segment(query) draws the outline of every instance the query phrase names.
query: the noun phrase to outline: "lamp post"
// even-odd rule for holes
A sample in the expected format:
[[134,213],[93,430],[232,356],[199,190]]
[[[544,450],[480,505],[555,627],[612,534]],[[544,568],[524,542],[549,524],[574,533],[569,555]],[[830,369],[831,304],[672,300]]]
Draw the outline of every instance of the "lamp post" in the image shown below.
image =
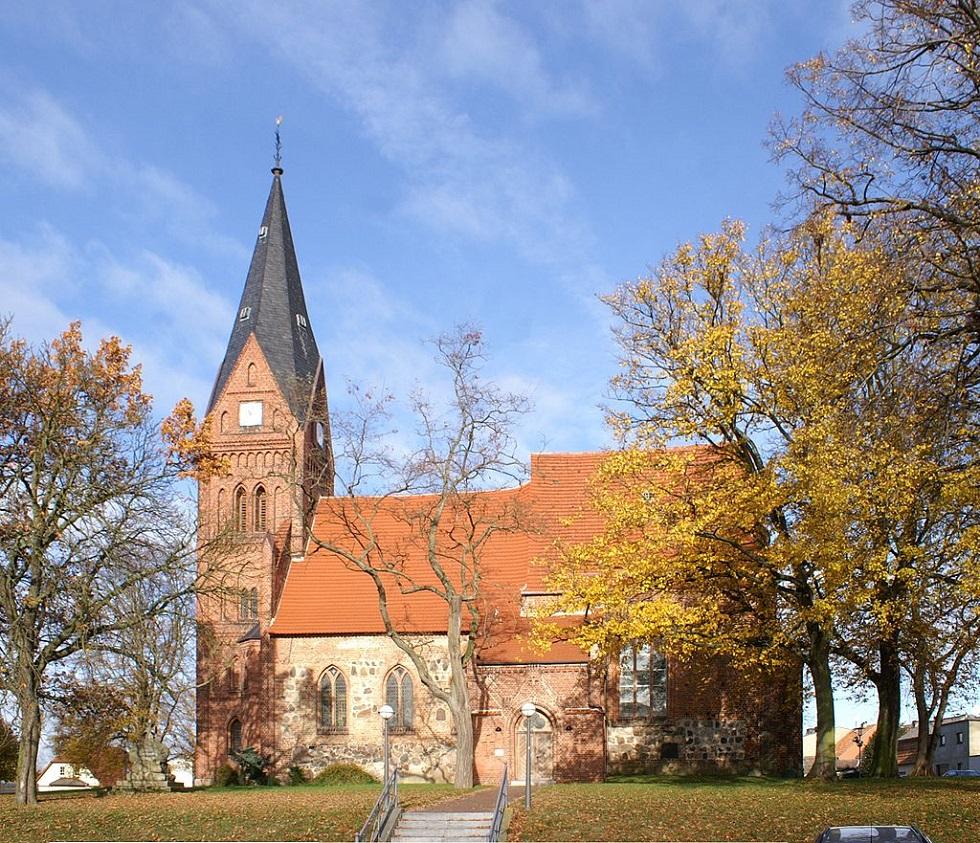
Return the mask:
[[863,759],[863,749],[864,743],[863,736],[866,726],[866,721],[863,721],[860,726],[854,729],[855,734],[853,740],[859,749],[858,770],[860,772]]
[[389,705],[385,704],[379,710],[379,715],[382,719],[383,723],[384,747],[384,786],[387,787],[389,776],[389,721],[394,715],[394,709]]
[[525,781],[525,810],[529,810],[531,806],[531,737],[532,719],[536,712],[536,708],[534,704],[530,702],[525,702],[521,708],[521,713],[525,717],[526,731]]

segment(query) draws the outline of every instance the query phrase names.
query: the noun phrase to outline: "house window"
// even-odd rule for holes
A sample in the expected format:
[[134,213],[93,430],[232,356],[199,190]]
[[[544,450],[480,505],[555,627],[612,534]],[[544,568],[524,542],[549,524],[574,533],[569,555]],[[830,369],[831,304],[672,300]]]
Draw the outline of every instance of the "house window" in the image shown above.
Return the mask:
[[665,656],[655,652],[647,644],[627,648],[621,652],[619,664],[619,713],[621,719],[644,719],[654,715],[666,713],[667,693],[667,666]]
[[245,589],[241,592],[240,599],[240,607],[239,612],[240,620],[254,620],[258,618],[258,597],[256,588]]
[[251,310],[251,306],[245,306],[240,309],[239,316],[239,321],[245,321],[250,318]]
[[244,488],[238,487],[235,492],[234,529],[238,532],[245,532],[247,527],[247,507],[246,494]]
[[385,685],[385,703],[395,711],[389,722],[389,728],[398,731],[405,731],[413,729],[414,711],[414,692],[411,677],[405,668],[398,666],[389,673]]
[[956,733],[956,744],[964,744],[964,734],[961,730]]
[[941,747],[946,745],[946,735],[940,735],[940,739],[939,743]]
[[322,730],[345,730],[347,725],[347,695],[346,680],[338,668],[331,666],[322,675],[319,685],[319,725]]
[[228,750],[229,754],[241,752],[242,746],[242,723],[236,718],[231,721],[228,730]]
[[255,488],[254,497],[254,530],[258,532],[266,532],[267,496],[264,487],[260,486]]

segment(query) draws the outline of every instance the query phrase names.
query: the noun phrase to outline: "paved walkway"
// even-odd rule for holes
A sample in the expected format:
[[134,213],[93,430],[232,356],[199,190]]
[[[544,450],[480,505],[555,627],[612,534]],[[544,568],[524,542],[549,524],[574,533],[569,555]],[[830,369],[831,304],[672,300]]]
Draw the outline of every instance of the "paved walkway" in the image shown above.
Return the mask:
[[[494,812],[497,798],[499,786],[488,786],[451,800],[436,803],[417,810],[422,812],[447,813]],[[512,803],[523,798],[524,789],[522,785],[511,785],[508,789],[508,802]]]

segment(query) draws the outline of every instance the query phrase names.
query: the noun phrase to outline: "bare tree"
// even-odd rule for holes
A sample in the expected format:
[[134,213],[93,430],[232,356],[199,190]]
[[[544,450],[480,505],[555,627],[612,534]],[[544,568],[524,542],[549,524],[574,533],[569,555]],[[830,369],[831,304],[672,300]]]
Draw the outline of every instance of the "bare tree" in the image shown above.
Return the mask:
[[[525,397],[507,393],[479,378],[485,352],[480,332],[464,326],[436,340],[437,359],[452,380],[447,405],[441,410],[420,390],[413,395],[410,405],[417,423],[417,446],[409,452],[398,452],[385,434],[389,399],[358,393],[358,408],[338,425],[340,496],[323,500],[340,529],[336,540],[319,531],[310,536],[314,545],[335,555],[373,580],[385,633],[411,661],[427,691],[449,708],[455,730],[456,750],[455,783],[460,789],[473,786],[473,729],[467,674],[473,665],[480,632],[487,544],[496,533],[526,530],[524,514],[517,495],[481,495],[489,486],[523,479],[527,467],[517,456],[512,430],[518,416],[528,409]],[[415,595],[432,594],[445,605],[449,677],[435,673],[428,658],[430,642],[401,627],[390,610],[392,594]],[[385,539],[377,527],[380,518],[399,521],[398,540]]]
[[791,165],[791,181],[799,188],[807,211],[812,201],[834,207],[869,226],[886,226],[897,238],[904,255],[918,255],[921,271],[914,280],[924,308],[944,315],[942,330],[980,336],[977,304],[980,293],[980,193],[980,66],[975,58],[980,40],[980,11],[975,0],[857,0],[851,12],[863,26],[863,34],[832,55],[821,54],[789,69],[788,79],[804,96],[804,109],[796,119],[776,122],[772,135],[775,157]]

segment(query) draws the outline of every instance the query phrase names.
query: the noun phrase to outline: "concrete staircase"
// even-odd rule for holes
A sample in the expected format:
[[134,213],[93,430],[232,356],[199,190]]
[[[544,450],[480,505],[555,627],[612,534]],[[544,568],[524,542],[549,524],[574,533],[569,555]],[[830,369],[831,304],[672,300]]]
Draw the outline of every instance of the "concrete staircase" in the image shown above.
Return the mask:
[[394,830],[392,841],[456,841],[473,842],[486,840],[491,828],[493,812],[455,812],[413,811],[403,813]]

